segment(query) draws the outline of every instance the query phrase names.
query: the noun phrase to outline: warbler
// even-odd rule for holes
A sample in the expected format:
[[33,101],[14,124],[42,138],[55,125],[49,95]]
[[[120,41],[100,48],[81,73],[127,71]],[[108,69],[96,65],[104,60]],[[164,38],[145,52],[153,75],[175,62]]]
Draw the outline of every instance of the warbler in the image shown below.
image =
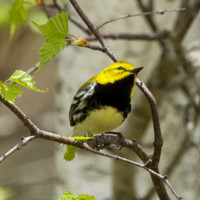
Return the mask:
[[128,115],[131,110],[131,99],[133,95],[133,91],[135,84],[137,75],[139,71],[143,69],[143,67],[137,68],[130,63],[119,61],[121,62],[116,62],[103,70],[97,75],[89,79],[87,82],[82,85],[75,95],[72,102],[69,113],[70,125],[75,127],[72,132],[73,136],[82,136],[88,134],[96,134],[105,133],[111,131],[121,125]]

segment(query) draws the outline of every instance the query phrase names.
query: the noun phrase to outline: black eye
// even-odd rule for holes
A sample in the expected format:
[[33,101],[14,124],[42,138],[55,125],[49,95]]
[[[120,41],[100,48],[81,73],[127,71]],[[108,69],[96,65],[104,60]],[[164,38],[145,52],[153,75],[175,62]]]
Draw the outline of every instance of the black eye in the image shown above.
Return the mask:
[[121,66],[116,69],[121,70],[125,69]]

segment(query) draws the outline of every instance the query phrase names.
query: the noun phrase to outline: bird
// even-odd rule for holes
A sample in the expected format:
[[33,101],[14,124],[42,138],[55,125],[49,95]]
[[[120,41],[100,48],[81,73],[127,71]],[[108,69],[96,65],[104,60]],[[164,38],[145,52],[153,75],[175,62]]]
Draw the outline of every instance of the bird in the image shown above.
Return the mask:
[[122,124],[127,117],[131,110],[131,100],[133,96],[133,92],[136,81],[137,74],[144,68],[140,67],[137,68],[132,64],[128,62],[120,61],[114,63],[108,67],[104,69],[97,75],[91,78],[81,86],[73,98],[69,112],[69,117],[70,125],[74,127],[72,132],[72,136],[81,136],[97,134],[106,133],[110,132]]

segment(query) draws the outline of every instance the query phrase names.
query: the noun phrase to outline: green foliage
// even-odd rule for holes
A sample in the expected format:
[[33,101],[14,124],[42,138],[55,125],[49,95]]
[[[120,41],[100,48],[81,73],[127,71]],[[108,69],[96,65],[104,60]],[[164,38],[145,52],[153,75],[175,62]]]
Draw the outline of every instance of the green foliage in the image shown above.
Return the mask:
[[33,22],[36,27],[40,30],[43,35],[45,39],[45,43],[44,44],[41,48],[40,51],[40,66],[38,70],[42,67],[44,66],[44,64],[54,56],[58,54],[59,50],[63,50],[66,44],[66,42],[65,38],[67,37],[68,33],[68,17],[66,13],[64,12],[60,13],[62,14],[57,14],[56,16],[51,18],[46,24],[40,25],[34,22]]
[[[75,157],[76,149],[77,151],[78,147],[69,145],[66,145],[66,149],[67,149],[64,155],[64,159],[67,161],[72,161]],[[90,139],[95,139],[95,137],[70,137],[76,140],[77,141],[86,141]]]
[[13,196],[12,193],[12,191],[8,188],[4,188],[0,187],[0,199],[2,200],[6,200]]
[[71,191],[66,192],[63,196],[62,196],[57,200],[75,200],[78,198],[76,196],[71,193]]
[[25,72],[21,70],[16,70],[13,74],[8,80],[11,81],[15,82],[23,86],[28,88],[29,89],[39,92],[45,92],[48,90],[41,90],[37,89],[33,80],[33,78],[30,74]]
[[24,6],[23,4],[23,0],[15,0],[15,2],[13,3],[11,8],[9,12],[9,16],[10,30],[10,34],[11,38],[12,38],[16,29],[24,20],[25,19],[27,18],[27,10]]
[[77,200],[95,200],[94,196],[86,195],[82,194],[78,194],[80,195],[77,197]]
[[8,11],[10,8],[10,4],[6,2],[7,3],[3,2],[5,3],[0,3],[0,27],[8,21]]
[[70,192],[72,191],[69,191],[67,192],[57,200],[94,200],[96,199],[92,196],[81,194],[77,197],[77,196],[72,193]]
[[10,78],[3,83],[0,80],[0,93],[2,93],[3,98],[9,102],[13,104],[14,104],[15,99],[21,95],[21,91],[20,87],[15,84],[10,85],[6,85],[6,84],[8,81],[12,81],[21,85],[28,88],[29,89],[39,92],[45,92],[48,90],[41,90],[37,89],[34,82],[33,81],[33,77],[29,74],[21,70],[16,70]]
[[0,81],[0,91],[2,94],[4,99],[8,101],[9,103],[14,104],[14,100],[19,96],[21,95],[21,89],[16,85],[9,85],[7,86]]
[[79,137],[81,136],[77,136],[73,137],[70,137],[76,140],[77,141],[85,141],[95,139],[95,137],[94,136],[90,137],[85,137],[83,136]]
[[78,148],[79,147],[68,145],[66,145],[66,149],[67,149],[64,155],[64,159],[67,161],[72,161],[75,157],[75,153]]

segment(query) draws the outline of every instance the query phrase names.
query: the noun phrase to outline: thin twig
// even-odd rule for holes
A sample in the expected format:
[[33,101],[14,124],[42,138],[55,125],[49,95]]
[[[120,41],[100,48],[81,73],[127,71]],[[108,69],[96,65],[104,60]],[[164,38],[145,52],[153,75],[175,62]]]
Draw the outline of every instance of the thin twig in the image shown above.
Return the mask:
[[10,156],[15,152],[18,150],[20,150],[22,146],[24,146],[28,143],[36,138],[36,136],[34,135],[30,136],[29,136],[25,138],[22,138],[20,142],[16,145],[3,155],[0,157],[0,163],[5,159]]
[[94,150],[95,149],[90,148],[88,144],[84,143],[83,144],[84,149],[89,151],[90,152],[106,157],[111,158],[116,160],[120,160],[127,163],[137,166],[137,167],[145,169],[147,171],[155,176],[156,176],[165,182],[164,179],[166,179],[166,177],[162,175],[161,175],[147,167],[146,166],[145,164],[141,164],[136,162],[122,157],[117,155],[113,155],[108,153],[103,152]]
[[93,45],[89,44],[89,45],[85,47],[93,50],[97,50],[105,53],[106,52],[104,48],[100,47],[101,46]]
[[177,194],[175,190],[173,188],[166,176],[164,176],[154,171],[147,167],[146,166],[145,164],[141,164],[127,159],[119,156],[118,155],[114,155],[103,152],[97,151],[93,149],[92,149],[85,143],[82,145],[86,148],[83,148],[93,153],[106,157],[111,158],[116,160],[120,160],[136,166],[146,170],[147,171],[152,175],[157,177],[163,181],[169,188],[173,194],[174,194],[177,199],[177,200],[181,200],[183,197]]
[[[187,10],[184,8],[178,8],[176,9],[167,9],[156,11],[151,11],[135,14],[129,14],[114,18],[107,21],[103,23],[96,27],[99,29],[108,24],[109,23],[119,20],[128,18],[133,17],[144,16],[157,14],[162,15],[168,12],[179,12]],[[157,31],[156,27],[155,29],[154,27],[154,31]]]

